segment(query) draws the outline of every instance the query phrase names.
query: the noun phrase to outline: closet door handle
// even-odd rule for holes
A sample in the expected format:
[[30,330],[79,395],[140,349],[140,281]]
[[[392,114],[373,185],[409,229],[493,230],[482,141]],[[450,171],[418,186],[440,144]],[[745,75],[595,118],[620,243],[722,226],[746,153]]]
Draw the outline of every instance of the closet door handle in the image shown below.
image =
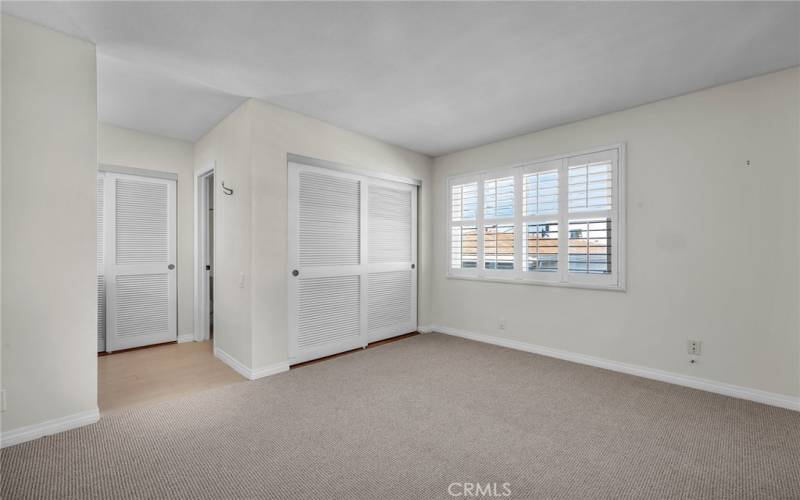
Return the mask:
[[295,270],[292,271],[292,275],[295,276],[295,277],[299,275],[299,271],[295,269]]
[[175,269],[175,265],[173,264],[169,264],[168,267],[169,270],[171,270]]

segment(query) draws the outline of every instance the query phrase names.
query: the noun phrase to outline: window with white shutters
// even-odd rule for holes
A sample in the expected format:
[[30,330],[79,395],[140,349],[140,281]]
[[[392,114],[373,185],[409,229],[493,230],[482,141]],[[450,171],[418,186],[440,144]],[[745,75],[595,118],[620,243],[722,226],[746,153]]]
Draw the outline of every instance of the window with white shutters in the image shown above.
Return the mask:
[[455,277],[596,288],[624,289],[624,145],[616,145],[583,152],[559,156],[511,167],[451,178],[448,182],[448,247],[448,275]]
[[452,261],[451,265],[453,269],[473,269],[477,267],[477,247],[478,243],[477,232],[477,227],[474,225],[460,225],[452,227],[451,240]]
[[507,218],[513,217],[514,213],[514,176],[484,180],[484,218],[488,219]]
[[466,179],[462,182],[451,186],[450,193],[450,256],[451,260],[450,267],[455,270],[463,270],[476,269],[478,264],[478,229],[477,225],[478,211],[478,201],[479,197],[477,180]]
[[482,247],[483,269],[489,272],[496,272],[500,275],[513,271],[515,267],[514,257],[515,239],[515,177],[513,172],[507,172],[508,175],[494,176],[483,175],[483,210],[481,219],[485,222],[480,226],[483,237]]
[[545,222],[541,223],[525,223],[524,270],[528,272],[545,272],[552,273],[558,271],[558,261],[559,241],[558,222]]
[[560,170],[561,162],[557,160],[530,164],[519,168],[523,186],[522,193],[522,205],[523,213],[521,219],[523,227],[522,267],[522,278],[531,280],[553,281],[560,277],[555,274],[559,271],[559,242]]
[[523,208],[525,216],[532,216],[558,214],[559,208],[559,190],[558,168],[541,171],[535,171],[523,174]]

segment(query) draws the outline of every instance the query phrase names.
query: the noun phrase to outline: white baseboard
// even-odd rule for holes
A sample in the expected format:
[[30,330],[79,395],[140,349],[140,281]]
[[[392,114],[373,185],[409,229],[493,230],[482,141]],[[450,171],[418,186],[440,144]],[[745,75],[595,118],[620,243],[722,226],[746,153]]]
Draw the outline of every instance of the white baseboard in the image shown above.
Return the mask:
[[182,343],[191,342],[195,340],[195,334],[193,333],[184,333],[186,334],[181,334],[177,336],[177,343]]
[[768,392],[764,391],[651,368],[547,347],[514,340],[447,327],[435,325],[431,325],[432,330],[440,333],[532,353],[646,378],[756,402],[797,411],[800,411],[800,397]]
[[214,349],[214,355],[229,366],[246,379],[250,380],[254,380],[279,373],[284,372],[289,370],[289,365],[288,361],[282,362],[267,366],[255,369],[251,369],[221,349],[215,346]]
[[221,349],[214,345],[214,355],[242,376],[250,380],[251,370],[246,366],[242,363],[237,360]]
[[284,361],[286,362],[282,362],[252,370],[252,376],[251,380],[253,380],[265,377],[284,372],[289,370],[289,361]]
[[63,417],[3,432],[0,438],[0,447],[4,448],[49,435],[58,433],[72,429],[95,423],[100,419],[99,409],[95,409],[70,415]]

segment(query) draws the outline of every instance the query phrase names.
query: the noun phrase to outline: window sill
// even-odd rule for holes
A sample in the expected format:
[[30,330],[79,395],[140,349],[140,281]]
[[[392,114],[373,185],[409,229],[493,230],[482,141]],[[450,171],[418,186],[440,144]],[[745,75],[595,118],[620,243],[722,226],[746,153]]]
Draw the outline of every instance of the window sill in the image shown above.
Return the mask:
[[527,279],[522,279],[506,278],[491,276],[475,276],[446,274],[447,279],[481,282],[503,283],[508,284],[541,286],[567,288],[573,288],[622,292],[626,292],[625,286],[617,284],[612,285],[583,283],[567,283],[555,281],[539,281]]

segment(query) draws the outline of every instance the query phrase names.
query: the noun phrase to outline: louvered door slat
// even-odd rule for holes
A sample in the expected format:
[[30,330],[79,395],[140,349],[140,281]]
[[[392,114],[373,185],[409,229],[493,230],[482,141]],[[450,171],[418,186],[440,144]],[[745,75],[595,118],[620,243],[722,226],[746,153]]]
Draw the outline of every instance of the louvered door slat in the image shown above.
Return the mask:
[[412,279],[411,270],[405,271],[394,271],[379,273],[370,273],[368,277],[368,328],[371,339],[383,333],[388,336],[406,333],[414,330],[413,325],[415,318],[412,317]]
[[116,179],[116,264],[121,265],[155,263],[167,264],[169,247],[168,208],[167,184],[162,183],[124,179]]
[[371,186],[369,188],[369,208],[368,227],[369,263],[411,262],[411,190],[398,190],[380,186]]
[[314,172],[301,172],[299,182],[299,240],[300,266],[346,265],[357,265],[360,261],[360,181],[321,174]]
[[353,342],[358,345],[360,337],[360,277],[357,275],[320,278],[300,279],[300,290],[298,329],[298,346],[302,349],[317,348],[344,342]]

